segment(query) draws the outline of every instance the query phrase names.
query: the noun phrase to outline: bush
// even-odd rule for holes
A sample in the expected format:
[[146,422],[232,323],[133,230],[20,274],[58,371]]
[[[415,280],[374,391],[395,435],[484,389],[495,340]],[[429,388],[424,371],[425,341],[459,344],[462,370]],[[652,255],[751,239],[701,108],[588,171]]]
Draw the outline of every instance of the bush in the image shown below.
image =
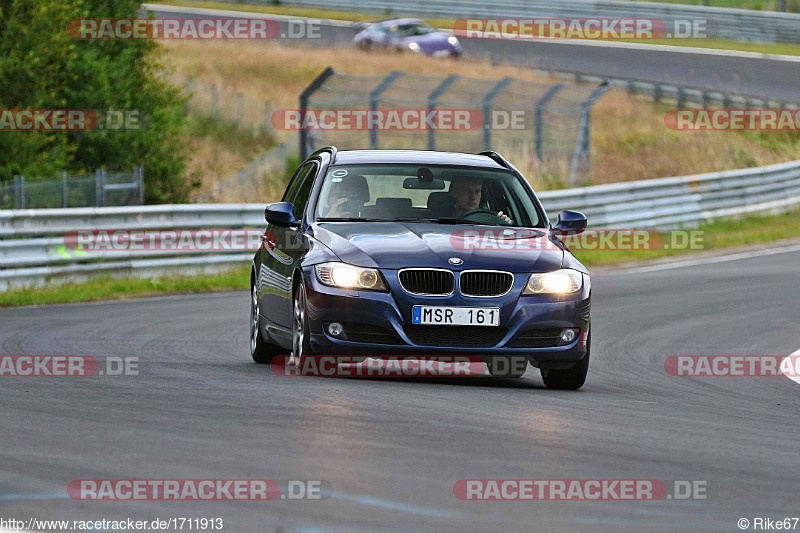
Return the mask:
[[67,32],[68,21],[80,18],[136,18],[140,2],[129,0],[0,0],[0,109],[56,109],[135,110],[143,118],[144,128],[130,131],[32,132],[0,132],[0,181],[12,181],[15,174],[23,174],[29,179],[53,176],[63,170],[73,173],[92,172],[99,167],[111,171],[128,170],[137,164],[144,167],[146,203],[186,202],[191,187],[184,176],[188,147],[183,139],[186,117],[185,101],[179,90],[159,78],[160,58],[154,42],[143,40],[75,40]]

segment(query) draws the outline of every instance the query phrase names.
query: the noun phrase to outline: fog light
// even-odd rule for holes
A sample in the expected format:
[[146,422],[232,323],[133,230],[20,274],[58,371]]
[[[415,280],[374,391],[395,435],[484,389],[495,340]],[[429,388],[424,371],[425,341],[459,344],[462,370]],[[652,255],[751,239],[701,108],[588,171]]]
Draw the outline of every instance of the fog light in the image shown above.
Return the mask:
[[337,338],[343,335],[344,329],[341,323],[333,322],[328,325],[328,333],[332,336]]
[[576,331],[573,329],[564,329],[560,334],[560,339],[564,344],[568,344],[574,341],[576,337]]

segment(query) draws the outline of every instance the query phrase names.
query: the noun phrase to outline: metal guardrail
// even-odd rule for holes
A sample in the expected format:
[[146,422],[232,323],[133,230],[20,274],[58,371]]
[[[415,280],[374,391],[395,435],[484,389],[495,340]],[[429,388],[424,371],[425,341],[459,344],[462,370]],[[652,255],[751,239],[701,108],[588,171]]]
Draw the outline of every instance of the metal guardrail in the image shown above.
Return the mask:
[[[253,253],[234,250],[212,253],[198,250],[177,252],[106,251],[89,253],[69,248],[65,243],[65,234],[78,229],[168,230],[210,228],[264,228],[264,204],[192,204],[136,207],[24,210],[0,210],[0,290],[63,278],[77,279],[100,275],[152,275],[169,270],[209,270],[246,265]],[[750,213],[781,211],[800,204],[800,160],[760,168],[736,170],[690,176],[654,179],[538,193],[553,221],[562,209],[580,210],[588,216],[592,228],[665,228],[696,225],[705,220]]]
[[[337,10],[347,10],[407,16],[411,15],[452,19],[475,18],[597,18],[601,17],[618,18],[639,18],[662,19],[669,29],[679,20],[704,20],[708,37],[728,38],[751,41],[800,43],[800,14],[650,2],[637,2],[614,0],[501,0],[490,2],[475,0],[438,0],[434,2],[423,0],[281,0],[281,4]],[[257,0],[245,3],[259,3]]]

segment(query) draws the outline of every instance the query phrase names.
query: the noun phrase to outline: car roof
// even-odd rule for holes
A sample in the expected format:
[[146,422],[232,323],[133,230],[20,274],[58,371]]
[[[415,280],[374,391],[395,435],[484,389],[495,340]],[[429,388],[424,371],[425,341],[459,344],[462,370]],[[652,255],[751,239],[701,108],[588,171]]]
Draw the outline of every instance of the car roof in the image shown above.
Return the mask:
[[393,25],[395,24],[399,25],[406,24],[424,24],[420,19],[412,18],[405,18],[403,19],[394,19],[388,20],[378,23],[379,26]]
[[459,165],[495,169],[508,170],[489,157],[483,155],[448,152],[409,150],[351,150],[347,151],[338,151],[334,166],[356,164],[390,164],[407,163],[423,165]]

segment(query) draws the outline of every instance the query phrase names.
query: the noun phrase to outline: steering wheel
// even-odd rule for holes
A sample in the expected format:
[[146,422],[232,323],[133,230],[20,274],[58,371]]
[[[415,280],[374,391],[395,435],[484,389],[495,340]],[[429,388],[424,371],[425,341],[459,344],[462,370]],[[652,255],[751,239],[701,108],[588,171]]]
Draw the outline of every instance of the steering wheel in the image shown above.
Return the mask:
[[491,209],[481,208],[466,211],[460,218],[464,220],[482,223],[505,225],[512,225],[497,215],[497,213]]

